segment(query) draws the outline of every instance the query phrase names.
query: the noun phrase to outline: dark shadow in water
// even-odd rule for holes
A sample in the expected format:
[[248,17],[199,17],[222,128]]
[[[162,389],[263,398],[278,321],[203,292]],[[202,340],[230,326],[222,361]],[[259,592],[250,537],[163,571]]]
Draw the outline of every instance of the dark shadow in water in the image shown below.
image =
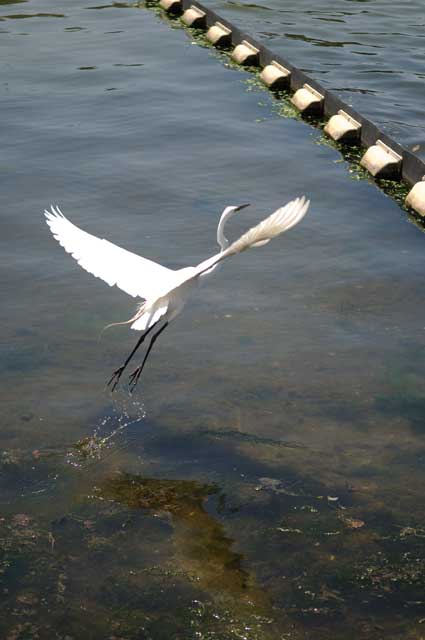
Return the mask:
[[379,412],[392,418],[397,414],[403,421],[407,421],[415,433],[422,434],[425,432],[425,395],[424,391],[412,388],[404,391],[399,389],[392,395],[378,397],[376,401],[376,407]]
[[14,20],[18,19],[37,18],[63,18],[67,17],[63,14],[43,13],[37,13],[35,14],[14,14],[2,16],[1,20],[2,19],[7,19]]
[[133,9],[139,5],[136,3],[114,2],[113,3],[105,5],[101,5],[86,7],[86,9],[93,10],[97,10],[115,8],[121,9],[126,8]]
[[422,371],[424,355],[424,349],[416,346],[410,338],[404,342],[406,351],[404,361],[390,362],[388,366],[388,371],[385,379],[387,391],[377,396],[375,401],[376,410],[382,415],[392,419],[396,418],[407,423],[416,434],[420,435],[425,432],[425,383]]

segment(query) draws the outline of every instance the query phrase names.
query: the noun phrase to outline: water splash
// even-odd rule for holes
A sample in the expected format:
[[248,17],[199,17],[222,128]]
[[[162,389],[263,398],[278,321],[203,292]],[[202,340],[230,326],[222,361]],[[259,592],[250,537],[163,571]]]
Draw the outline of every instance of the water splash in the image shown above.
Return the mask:
[[73,467],[87,470],[100,462],[104,462],[112,456],[127,448],[133,438],[125,431],[131,426],[137,425],[145,420],[146,414],[143,402],[128,395],[113,396],[110,412],[99,419],[91,435],[79,440],[67,453],[66,462]]

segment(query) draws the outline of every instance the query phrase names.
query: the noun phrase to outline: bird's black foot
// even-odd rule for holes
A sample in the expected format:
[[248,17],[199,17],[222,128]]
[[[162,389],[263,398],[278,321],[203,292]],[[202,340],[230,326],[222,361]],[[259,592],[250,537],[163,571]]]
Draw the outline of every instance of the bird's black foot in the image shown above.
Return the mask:
[[114,371],[112,376],[110,380],[109,380],[107,384],[111,389],[111,391],[114,391],[118,383],[125,368],[124,364],[118,368],[118,369]]
[[133,392],[138,383],[140,377],[143,369],[143,366],[139,366],[133,371],[129,377],[129,386],[130,392]]

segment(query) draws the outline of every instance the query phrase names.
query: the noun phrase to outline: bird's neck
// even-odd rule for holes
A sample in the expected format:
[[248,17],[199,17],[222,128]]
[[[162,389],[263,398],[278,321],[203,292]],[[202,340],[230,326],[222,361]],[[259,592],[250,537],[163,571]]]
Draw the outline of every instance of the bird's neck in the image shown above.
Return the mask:
[[228,240],[224,234],[224,228],[226,223],[231,216],[233,212],[225,210],[220,219],[217,230],[217,242],[221,248],[221,252],[228,248],[229,244]]

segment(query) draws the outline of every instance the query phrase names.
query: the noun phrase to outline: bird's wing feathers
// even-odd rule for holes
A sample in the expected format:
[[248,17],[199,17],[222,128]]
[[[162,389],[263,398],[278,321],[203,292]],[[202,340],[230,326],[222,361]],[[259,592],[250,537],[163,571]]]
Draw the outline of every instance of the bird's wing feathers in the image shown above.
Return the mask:
[[50,211],[45,211],[46,221],[50,228],[53,235],[60,244],[86,271],[103,280],[110,286],[115,285],[133,297],[149,298],[173,276],[175,272],[159,264],[121,248],[106,240],[98,238],[80,229],[68,220],[59,209],[52,206]]
[[234,255],[252,247],[257,247],[262,246],[281,233],[287,231],[294,226],[303,218],[307,211],[310,203],[304,196],[291,201],[283,207],[277,210],[257,225],[250,229],[231,245],[226,251],[227,256]]
[[196,268],[194,277],[198,276],[206,271],[219,262],[232,255],[240,253],[252,247],[258,247],[268,243],[271,239],[295,226],[305,215],[309,207],[310,201],[303,196],[292,201],[272,214],[257,225],[246,232],[237,240],[233,243],[224,251],[215,255],[199,264]]

